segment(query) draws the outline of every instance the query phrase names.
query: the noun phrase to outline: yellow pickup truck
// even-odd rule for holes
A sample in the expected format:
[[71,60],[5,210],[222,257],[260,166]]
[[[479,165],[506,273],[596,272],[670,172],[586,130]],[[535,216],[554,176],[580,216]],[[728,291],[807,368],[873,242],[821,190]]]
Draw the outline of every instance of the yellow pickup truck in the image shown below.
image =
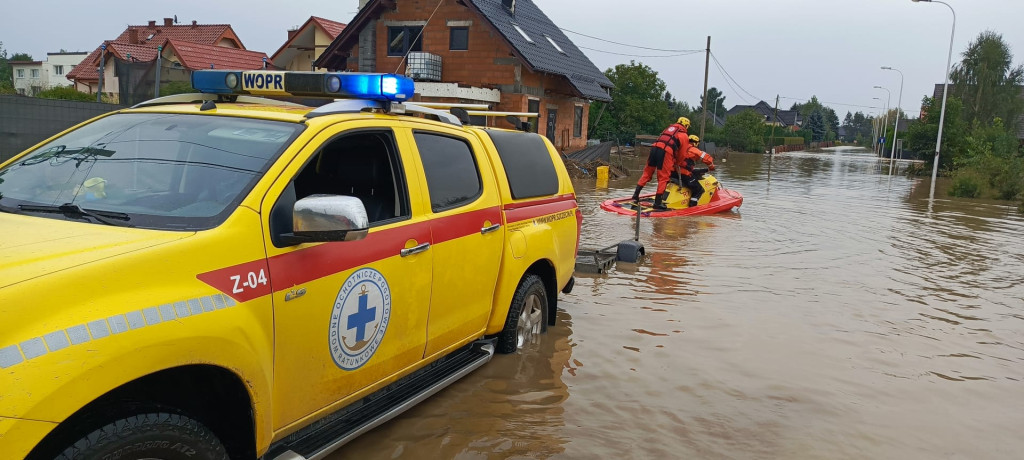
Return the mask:
[[[448,110],[405,101],[413,94],[413,81],[390,74],[205,71],[192,75],[197,94],[167,96],[94,119],[59,134],[0,165],[0,454],[3,458],[118,459],[319,458],[488,362],[495,352],[516,352],[555,321],[557,293],[571,291],[581,220],[570,179],[556,150],[545,138],[528,132],[467,126]],[[264,98],[261,94],[329,97],[336,100],[316,108]]]

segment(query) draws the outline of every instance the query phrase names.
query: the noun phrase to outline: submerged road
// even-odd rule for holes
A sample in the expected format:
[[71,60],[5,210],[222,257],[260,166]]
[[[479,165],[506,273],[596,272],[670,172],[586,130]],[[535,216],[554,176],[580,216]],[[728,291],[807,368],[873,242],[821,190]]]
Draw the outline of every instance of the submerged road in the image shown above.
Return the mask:
[[[360,437],[330,458],[337,459],[742,458],[1018,458],[1024,449],[1024,275],[1024,219],[1009,203],[946,198],[941,183],[933,206],[928,206],[928,180],[885,176],[888,167],[863,150],[835,149],[820,153],[790,153],[775,156],[732,154],[715,175],[746,198],[740,212],[714,216],[643,220],[640,235],[651,257],[639,265],[620,264],[607,275],[579,276],[573,294],[560,296],[558,324],[524,354],[497,356],[491,363],[396,419]],[[633,236],[630,219],[599,210],[601,200],[632,194],[636,176],[596,189],[590,179],[577,182],[586,245],[599,248]]]

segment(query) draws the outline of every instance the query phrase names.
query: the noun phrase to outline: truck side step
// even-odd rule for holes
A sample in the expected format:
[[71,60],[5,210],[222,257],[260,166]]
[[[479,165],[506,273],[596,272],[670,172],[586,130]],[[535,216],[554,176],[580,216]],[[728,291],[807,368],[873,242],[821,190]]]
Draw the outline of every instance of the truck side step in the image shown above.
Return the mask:
[[273,444],[263,459],[282,460],[314,460],[322,458],[358,436],[388,421],[490,361],[495,351],[493,338],[475,342],[344,408],[321,419]]

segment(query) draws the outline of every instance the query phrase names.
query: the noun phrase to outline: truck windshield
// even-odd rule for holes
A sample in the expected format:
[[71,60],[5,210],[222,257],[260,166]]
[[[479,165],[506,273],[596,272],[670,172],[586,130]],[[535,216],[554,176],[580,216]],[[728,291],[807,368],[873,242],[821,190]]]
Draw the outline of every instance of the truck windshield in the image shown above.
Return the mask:
[[[233,211],[273,160],[287,147],[303,128],[301,124],[218,116],[138,113],[110,115],[64,135],[0,168],[0,209],[51,218],[90,221],[78,213],[52,212],[64,205],[76,205],[82,209],[119,216],[135,227],[174,230],[199,230],[216,226]],[[51,213],[39,211],[51,207]]]

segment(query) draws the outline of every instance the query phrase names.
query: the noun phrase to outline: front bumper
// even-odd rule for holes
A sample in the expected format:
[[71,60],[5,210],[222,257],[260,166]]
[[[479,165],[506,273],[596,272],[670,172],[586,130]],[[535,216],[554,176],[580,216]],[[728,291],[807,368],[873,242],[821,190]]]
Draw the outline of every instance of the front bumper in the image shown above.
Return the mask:
[[40,441],[58,425],[56,423],[12,418],[0,417],[0,452],[3,458],[20,459],[25,458]]

